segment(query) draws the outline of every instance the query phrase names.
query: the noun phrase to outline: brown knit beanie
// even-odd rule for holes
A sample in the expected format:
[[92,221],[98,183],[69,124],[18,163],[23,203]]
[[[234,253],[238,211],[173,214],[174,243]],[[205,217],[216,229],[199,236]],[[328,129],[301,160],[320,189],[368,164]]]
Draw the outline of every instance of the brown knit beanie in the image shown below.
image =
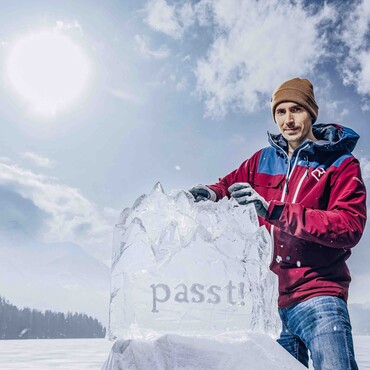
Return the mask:
[[309,112],[312,117],[312,124],[316,121],[318,114],[318,106],[315,100],[313,86],[308,79],[293,78],[293,79],[288,80],[281,84],[272,95],[271,104],[272,114],[275,121],[275,112],[277,105],[283,102],[293,102],[298,104],[304,108]]

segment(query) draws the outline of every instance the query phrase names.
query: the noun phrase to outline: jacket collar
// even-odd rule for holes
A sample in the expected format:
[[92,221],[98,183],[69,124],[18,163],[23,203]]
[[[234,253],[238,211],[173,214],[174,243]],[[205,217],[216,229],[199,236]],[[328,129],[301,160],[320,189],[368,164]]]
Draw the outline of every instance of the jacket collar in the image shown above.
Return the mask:
[[[307,140],[300,145],[296,150],[304,146],[308,143],[309,145],[304,150],[312,153],[318,150],[323,151],[352,152],[356,145],[359,138],[359,135],[352,129],[333,123],[328,124],[320,123],[315,123],[312,128],[314,136],[319,140],[314,142],[310,140]],[[281,134],[272,134],[268,132],[268,140],[271,145],[281,151],[287,152],[288,143]]]

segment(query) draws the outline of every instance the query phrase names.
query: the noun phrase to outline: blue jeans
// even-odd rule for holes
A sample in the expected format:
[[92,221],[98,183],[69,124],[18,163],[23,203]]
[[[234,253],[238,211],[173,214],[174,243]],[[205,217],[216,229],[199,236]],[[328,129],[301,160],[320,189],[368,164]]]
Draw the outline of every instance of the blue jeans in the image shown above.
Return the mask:
[[283,325],[280,337],[277,341],[281,345],[304,365],[308,368],[308,349],[310,352],[314,368],[315,370],[347,370],[358,369],[355,359],[350,320],[347,308],[345,301],[338,297],[326,296],[319,296],[307,300],[287,308],[279,309],[279,314]]

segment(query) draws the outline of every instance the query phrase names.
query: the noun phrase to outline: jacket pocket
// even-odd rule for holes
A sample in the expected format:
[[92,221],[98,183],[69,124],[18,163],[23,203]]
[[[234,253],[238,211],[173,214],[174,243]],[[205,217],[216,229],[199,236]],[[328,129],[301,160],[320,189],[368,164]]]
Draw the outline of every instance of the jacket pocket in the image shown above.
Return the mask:
[[250,183],[254,189],[258,192],[258,189],[263,189],[266,191],[267,189],[282,190],[285,178],[285,175],[273,175],[275,176],[264,174],[256,174],[255,178],[253,178],[250,182]]

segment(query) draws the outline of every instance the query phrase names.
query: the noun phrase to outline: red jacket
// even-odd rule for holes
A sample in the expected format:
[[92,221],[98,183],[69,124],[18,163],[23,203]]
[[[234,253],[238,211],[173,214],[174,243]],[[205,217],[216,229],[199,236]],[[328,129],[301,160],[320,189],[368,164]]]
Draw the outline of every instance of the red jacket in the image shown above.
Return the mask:
[[351,279],[346,262],[351,253],[351,248],[358,243],[362,235],[366,221],[366,190],[362,178],[358,160],[351,154],[359,137],[353,130],[334,124],[314,124],[313,132],[318,141],[306,141],[297,148],[289,160],[286,151],[286,143],[281,135],[269,135],[270,146],[259,151],[242,163],[240,167],[209,187],[215,191],[218,199],[230,195],[226,189],[235,182],[247,182],[270,203],[266,219],[259,218],[260,224],[266,226],[272,236],[273,244],[273,256],[270,268],[279,278],[279,307],[284,308],[313,297],[323,295],[339,296],[347,301],[349,284]]

